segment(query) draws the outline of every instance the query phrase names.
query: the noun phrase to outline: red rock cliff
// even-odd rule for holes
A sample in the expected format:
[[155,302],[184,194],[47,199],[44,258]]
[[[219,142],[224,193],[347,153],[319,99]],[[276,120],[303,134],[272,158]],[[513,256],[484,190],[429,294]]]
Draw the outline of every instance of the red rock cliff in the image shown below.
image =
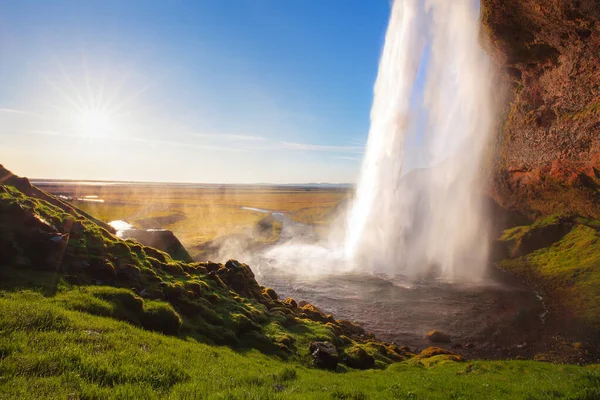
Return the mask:
[[492,194],[501,205],[535,215],[557,213],[575,213],[600,219],[600,0],[481,0],[481,13],[483,26],[490,40],[489,53],[502,71],[501,76],[509,90],[499,126]]

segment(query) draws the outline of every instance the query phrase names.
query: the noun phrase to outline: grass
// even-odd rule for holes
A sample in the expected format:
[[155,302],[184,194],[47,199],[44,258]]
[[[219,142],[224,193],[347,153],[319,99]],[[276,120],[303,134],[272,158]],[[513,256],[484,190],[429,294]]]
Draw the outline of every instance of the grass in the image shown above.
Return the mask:
[[328,372],[267,356],[255,350],[241,351],[200,343],[193,339],[172,337],[143,330],[121,321],[66,309],[58,302],[53,302],[29,291],[0,297],[0,398],[47,399],[79,398],[86,399],[118,399],[157,398],[190,399],[194,398],[223,399],[309,399],[434,399],[438,398],[473,399],[593,399],[600,395],[600,370],[597,366],[583,367],[523,361],[457,363],[453,362],[430,362],[428,367],[421,363],[407,362],[393,364],[384,370]]
[[[259,287],[248,265],[232,261],[225,264],[180,262],[159,251],[131,241],[123,241],[75,210],[68,214],[63,207],[26,194],[9,179],[0,187],[0,394],[0,398],[36,399],[40,398],[107,399],[169,398],[248,399],[310,398],[321,399],[433,399],[437,398],[592,399],[600,398],[600,366],[557,365],[532,361],[462,361],[461,357],[432,347],[417,355],[354,332],[358,328],[324,314],[310,304],[300,308],[292,300],[280,301],[272,289]],[[331,341],[340,353],[341,362],[334,373],[313,368],[308,348],[310,341]],[[591,235],[595,221],[576,221],[580,224],[561,240],[568,241],[555,257],[570,268],[575,262],[565,255],[572,246],[596,246]],[[532,230],[554,224],[557,220],[551,220],[507,234],[515,242]],[[50,229],[70,234],[64,245],[48,246]],[[581,252],[587,263],[595,262],[593,251]],[[51,256],[58,252],[63,255],[57,268]]]
[[[327,340],[336,344],[341,352],[345,347],[366,345],[366,339],[346,330],[342,323],[310,306],[310,310],[280,301],[273,290],[259,286],[248,266],[232,260],[224,264],[208,263],[188,263],[172,259],[168,254],[132,241],[124,241],[82,215],[65,213],[67,205],[52,204],[43,199],[25,194],[27,186],[13,186],[10,180],[0,187],[0,277],[0,288],[9,291],[29,288],[48,297],[43,300],[70,310],[125,321],[135,326],[171,335],[177,335],[212,344],[225,345],[238,349],[257,349],[264,353],[309,364],[308,347],[310,340]],[[264,223],[265,237],[276,236],[281,228],[271,216],[272,221]],[[397,353],[394,348],[385,348],[382,355]],[[390,363],[392,359],[388,357],[379,361]]]
[[565,234],[553,243],[547,244],[536,250],[511,259],[503,260],[499,265],[504,269],[523,277],[546,295],[564,307],[571,318],[595,329],[600,329],[600,275],[600,222],[581,218],[563,218],[562,222],[560,216],[554,215],[537,221],[531,225],[516,227],[506,231],[502,239],[513,249],[532,235],[549,227],[563,226]]

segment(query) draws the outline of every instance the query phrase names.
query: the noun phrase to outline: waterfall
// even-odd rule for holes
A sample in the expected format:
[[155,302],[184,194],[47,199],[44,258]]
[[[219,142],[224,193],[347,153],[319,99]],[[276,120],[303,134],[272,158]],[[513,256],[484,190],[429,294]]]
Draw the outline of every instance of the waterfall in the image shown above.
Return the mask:
[[[434,276],[449,279],[475,279],[481,276],[487,263],[488,241],[483,205],[481,174],[483,158],[494,116],[490,93],[492,78],[487,57],[480,44],[478,6],[471,0],[396,0],[393,5],[375,87],[368,141],[356,193],[346,221],[345,256],[360,271],[415,277]],[[420,144],[420,159],[428,168],[407,170],[407,137],[415,134]],[[417,77],[422,75],[424,79],[420,89]]]

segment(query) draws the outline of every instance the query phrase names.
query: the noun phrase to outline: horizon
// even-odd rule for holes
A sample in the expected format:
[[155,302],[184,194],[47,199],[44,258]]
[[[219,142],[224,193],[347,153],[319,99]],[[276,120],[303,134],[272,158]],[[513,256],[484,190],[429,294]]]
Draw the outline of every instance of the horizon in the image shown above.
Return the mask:
[[116,185],[124,184],[141,185],[195,185],[218,186],[296,186],[300,187],[307,186],[346,186],[351,187],[356,185],[355,183],[345,182],[295,182],[283,183],[255,182],[241,183],[237,182],[225,183],[194,182],[156,181],[128,181],[124,180],[76,179],[50,178],[27,178],[33,185],[40,185],[56,183],[91,185],[97,184]]

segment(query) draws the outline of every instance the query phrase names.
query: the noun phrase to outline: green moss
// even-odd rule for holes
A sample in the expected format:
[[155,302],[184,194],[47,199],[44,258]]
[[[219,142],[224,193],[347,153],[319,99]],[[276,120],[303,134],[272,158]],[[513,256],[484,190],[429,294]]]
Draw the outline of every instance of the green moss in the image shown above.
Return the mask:
[[[600,238],[597,230],[592,226],[597,226],[597,222],[586,220],[586,225],[578,224],[560,240],[549,246],[515,259],[501,261],[500,266],[504,269],[510,271],[525,278],[539,289],[565,307],[573,316],[577,320],[595,328],[600,328],[600,294],[597,290],[600,286]],[[524,227],[519,227],[505,233],[503,239],[515,240],[527,233],[532,228]],[[552,223],[556,219],[552,217],[537,223],[532,226],[540,226]]]
[[172,335],[178,334],[183,323],[182,319],[174,309],[171,304],[158,301],[146,301],[144,307],[143,313],[140,319],[143,327],[150,330]]
[[536,398],[550,392],[554,398],[593,398],[600,393],[600,367],[578,367],[528,361],[474,361],[469,369],[462,363],[449,362],[442,356],[432,356],[424,370],[423,364],[397,363],[384,370],[358,371],[334,373],[312,369],[292,361],[285,361],[251,350],[240,353],[227,348],[200,343],[195,340],[170,337],[146,331],[113,319],[63,309],[63,303],[30,292],[7,294],[0,298],[0,398],[12,399],[115,398],[276,398],[307,399],[355,398],[363,395],[370,399],[407,398],[505,398],[509,399]]

